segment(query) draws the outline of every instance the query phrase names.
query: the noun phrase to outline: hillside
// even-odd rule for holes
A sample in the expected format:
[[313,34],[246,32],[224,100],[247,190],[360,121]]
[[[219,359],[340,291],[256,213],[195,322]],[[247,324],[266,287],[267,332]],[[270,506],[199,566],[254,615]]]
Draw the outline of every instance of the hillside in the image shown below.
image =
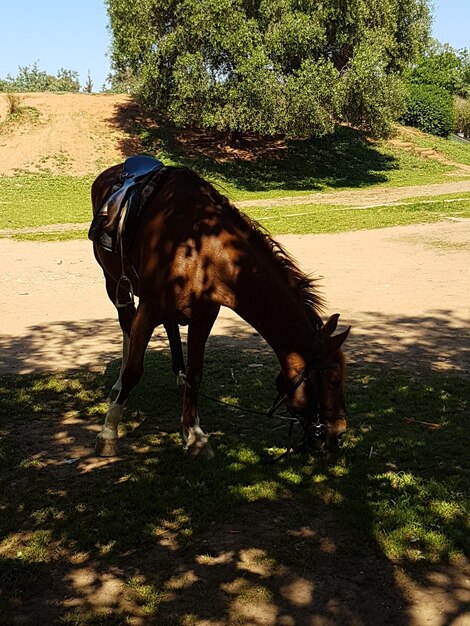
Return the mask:
[[111,94],[33,93],[18,95],[21,114],[17,119],[7,119],[9,104],[6,94],[0,94],[0,122],[2,126],[0,137],[0,174],[13,174],[18,171],[38,172],[43,171],[73,175],[95,173],[107,166],[116,163],[129,151],[135,149],[128,134],[122,130],[121,117],[122,109],[131,102],[129,96]]
[[[122,94],[28,93],[12,95],[15,113],[11,115],[12,102],[7,94],[0,93],[0,175],[12,175],[19,172],[44,172],[77,176],[96,173],[130,155],[144,150],[135,129],[140,123],[142,127],[155,125],[144,118],[130,96]],[[454,168],[447,173],[468,176],[470,172],[470,150],[413,129],[400,127],[396,137],[387,142],[379,142],[372,150],[363,139],[358,143],[353,135],[346,139],[347,145],[338,148],[337,137],[328,143],[320,139],[312,150],[316,155],[313,160],[305,154],[300,158],[310,160],[308,176],[314,176],[311,185],[303,185],[304,191],[324,184],[322,176],[342,179],[346,174],[345,186],[356,186],[351,168],[352,163],[356,174],[359,169],[398,170],[404,165],[411,171],[423,169],[425,161]],[[253,161],[266,159],[265,164],[270,169],[274,161],[280,162],[286,155],[286,144],[281,141],[266,141],[250,138],[227,145],[221,135],[187,132],[175,135],[180,159],[206,159],[211,163],[218,162],[244,164],[253,176]],[[425,180],[410,180],[405,184],[438,182],[432,175]],[[298,173],[298,161],[291,172],[283,172],[288,178]],[[383,165],[391,158],[397,161],[395,165]],[[360,143],[362,152],[353,154]],[[343,161],[345,149],[348,154]]]

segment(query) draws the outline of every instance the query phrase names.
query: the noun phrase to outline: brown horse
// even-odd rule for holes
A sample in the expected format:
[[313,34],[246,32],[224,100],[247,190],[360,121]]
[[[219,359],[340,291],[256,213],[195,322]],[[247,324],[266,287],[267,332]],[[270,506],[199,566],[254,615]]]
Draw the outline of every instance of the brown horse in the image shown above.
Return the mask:
[[[319,314],[322,304],[311,280],[301,272],[283,248],[246,217],[211,185],[189,169],[167,167],[163,173],[160,188],[146,205],[124,255],[124,267],[140,300],[136,309],[132,302],[118,308],[119,321],[123,332],[123,356],[120,376],[111,392],[117,396],[110,406],[97,441],[97,453],[103,455],[115,455],[117,447],[117,431],[126,399],[142,375],[145,350],[155,327],[163,323],[169,336],[174,371],[184,370],[178,325],[188,325],[187,344],[187,360],[182,418],[183,436],[186,447],[192,454],[212,455],[212,448],[200,426],[197,407],[199,387],[202,379],[205,344],[221,306],[229,307],[256,329],[272,348],[280,364],[281,371],[276,380],[278,392],[292,414],[308,422],[320,421],[324,426],[324,442],[327,448],[334,447],[346,429],[346,412],[344,400],[344,358],[340,349],[350,329],[334,336],[339,315],[333,315],[324,325]],[[116,303],[116,289],[121,302],[128,297],[128,292],[119,281],[122,271],[120,254],[107,251],[95,242],[94,253],[104,272],[108,297]],[[92,185],[92,199],[94,214],[102,207],[122,172],[121,164],[108,169],[99,175]]]

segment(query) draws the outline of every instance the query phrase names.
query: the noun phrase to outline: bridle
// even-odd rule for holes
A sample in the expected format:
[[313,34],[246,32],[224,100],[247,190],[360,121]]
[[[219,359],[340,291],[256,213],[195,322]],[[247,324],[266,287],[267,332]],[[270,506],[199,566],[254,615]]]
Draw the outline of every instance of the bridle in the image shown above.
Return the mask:
[[[306,447],[313,450],[318,449],[318,444],[324,441],[327,431],[327,427],[324,423],[324,420],[331,421],[335,419],[347,419],[346,413],[334,418],[321,411],[320,395],[319,390],[322,376],[326,372],[340,367],[338,363],[329,365],[311,365],[302,370],[290,384],[289,389],[282,396],[279,392],[271,408],[266,414],[272,416],[279,407],[283,404],[285,405],[290,417],[286,418],[290,421],[289,432],[289,438],[291,437],[294,424],[297,423],[301,426],[301,431],[295,442],[290,447],[288,451],[275,459],[276,462],[291,452],[297,452]],[[308,378],[312,371],[316,373],[318,377],[317,389],[314,395],[314,403],[305,411],[296,411],[288,405],[287,401],[295,392]]]
[[[276,417],[289,422],[289,439],[291,438],[294,425],[298,423],[301,427],[300,435],[291,443],[286,452],[277,457],[269,462],[277,462],[292,452],[298,452],[306,448],[313,450],[318,449],[318,444],[325,440],[327,429],[321,418],[327,419],[326,415],[322,413],[320,403],[320,393],[315,393],[313,406],[306,411],[296,411],[288,405],[288,401],[299,387],[307,381],[312,371],[316,373],[320,381],[324,372],[341,367],[336,363],[328,366],[312,364],[303,369],[289,384],[289,388],[285,393],[278,392],[269,411],[262,411],[230,404],[196,390],[190,386],[184,373],[180,373],[187,388],[188,388],[199,396],[238,411],[245,413],[270,417]],[[290,415],[275,415],[276,411],[284,404]],[[339,417],[346,419],[346,414]]]

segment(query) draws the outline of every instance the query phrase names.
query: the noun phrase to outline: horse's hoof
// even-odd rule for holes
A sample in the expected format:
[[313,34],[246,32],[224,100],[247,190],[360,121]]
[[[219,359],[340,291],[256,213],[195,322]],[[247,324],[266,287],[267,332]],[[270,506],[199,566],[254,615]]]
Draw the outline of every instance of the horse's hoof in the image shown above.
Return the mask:
[[210,459],[214,458],[215,454],[211,445],[207,439],[205,442],[199,441],[193,443],[185,448],[188,453],[192,456],[206,459]]
[[95,449],[96,455],[102,457],[112,457],[118,455],[118,445],[116,439],[105,439],[99,436],[98,436],[96,440]]

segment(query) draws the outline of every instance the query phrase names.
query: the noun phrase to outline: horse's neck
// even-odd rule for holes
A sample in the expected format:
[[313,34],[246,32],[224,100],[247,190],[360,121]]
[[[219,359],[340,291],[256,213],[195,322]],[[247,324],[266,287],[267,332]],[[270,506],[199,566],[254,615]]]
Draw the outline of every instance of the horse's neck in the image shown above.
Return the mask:
[[254,328],[255,328],[273,349],[284,371],[300,372],[306,367],[310,359],[317,331],[308,315],[306,307],[292,290],[284,284],[278,284],[264,280],[262,274],[252,275],[247,274],[241,279],[235,301],[234,310]]

